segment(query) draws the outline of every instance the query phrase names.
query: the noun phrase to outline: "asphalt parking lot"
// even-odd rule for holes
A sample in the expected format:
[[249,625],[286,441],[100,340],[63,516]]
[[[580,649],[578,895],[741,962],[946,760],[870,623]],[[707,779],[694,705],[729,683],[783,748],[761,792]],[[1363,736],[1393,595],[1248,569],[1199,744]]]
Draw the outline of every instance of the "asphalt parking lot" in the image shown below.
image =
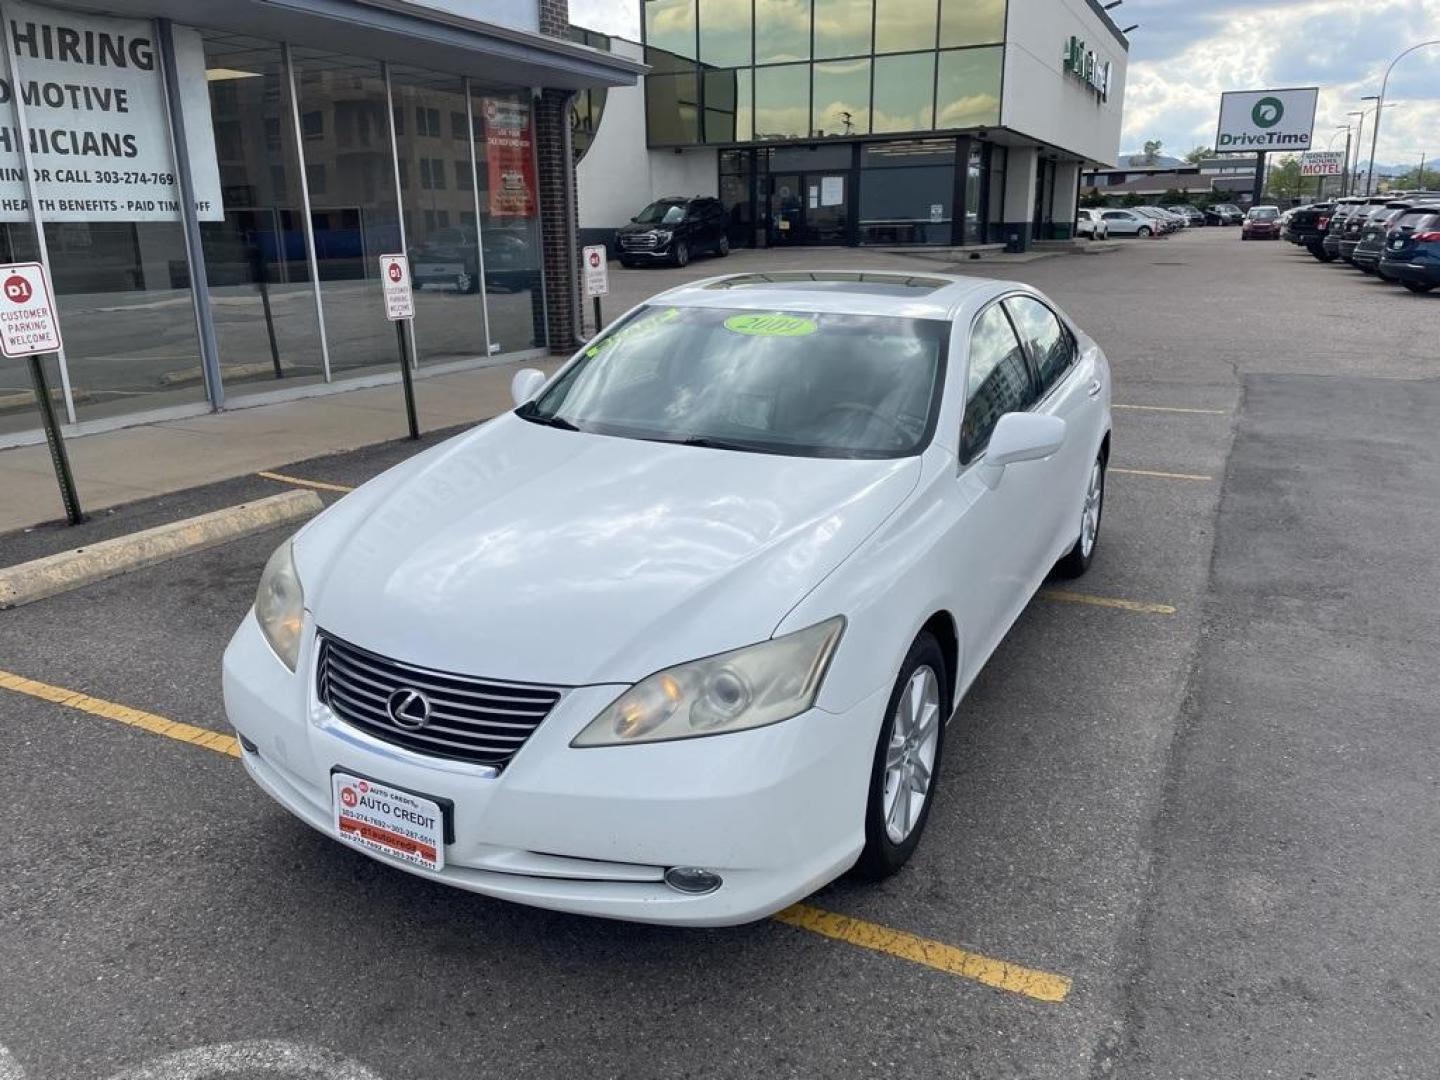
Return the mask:
[[[1314,260],[1289,244],[1240,244],[1236,229],[1203,229],[1098,255],[955,267],[893,255],[866,263],[1020,278],[1046,290],[1107,349],[1116,375],[1115,445],[1105,522],[1091,573],[1038,596],[963,702],[946,746],[947,765],[924,843],[905,871],[877,887],[841,880],[777,919],[725,931],[660,929],[551,914],[450,890],[376,863],[309,830],[263,796],[229,754],[163,732],[169,720],[226,735],[218,662],[281,529],[0,613],[0,777],[7,813],[0,891],[0,1080],[98,1080],[146,1067],[134,1076],[517,1077],[1416,1077],[1434,1075],[1439,988],[1440,677],[1435,673],[1440,386],[1434,336],[1440,296],[1418,297]],[[303,485],[330,500],[418,448],[398,442],[119,508],[79,528],[0,536],[0,566]],[[639,296],[676,279],[769,265],[845,265],[847,253],[790,252],[698,261],[684,271],[611,270],[618,294]]]

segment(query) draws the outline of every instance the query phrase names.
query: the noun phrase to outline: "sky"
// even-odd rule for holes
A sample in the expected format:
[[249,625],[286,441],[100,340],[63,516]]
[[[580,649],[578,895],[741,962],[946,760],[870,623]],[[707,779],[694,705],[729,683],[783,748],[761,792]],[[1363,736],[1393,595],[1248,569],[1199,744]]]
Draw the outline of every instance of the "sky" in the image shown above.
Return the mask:
[[[1387,65],[1407,46],[1440,37],[1440,0],[1126,0],[1111,13],[1121,27],[1140,24],[1131,34],[1121,152],[1139,151],[1146,140],[1157,138],[1174,157],[1214,141],[1220,95],[1223,91],[1315,86],[1321,87],[1313,140],[1316,149],[1343,149],[1346,133],[1336,125],[1359,120],[1346,114],[1366,108],[1363,157],[1368,158],[1375,103],[1360,101],[1364,95],[1378,94]],[[1407,166],[1440,158],[1440,45],[1413,51],[1396,65],[1386,92],[1387,106],[1376,153],[1377,163]],[[639,0],[569,0],[572,23],[639,40]]]

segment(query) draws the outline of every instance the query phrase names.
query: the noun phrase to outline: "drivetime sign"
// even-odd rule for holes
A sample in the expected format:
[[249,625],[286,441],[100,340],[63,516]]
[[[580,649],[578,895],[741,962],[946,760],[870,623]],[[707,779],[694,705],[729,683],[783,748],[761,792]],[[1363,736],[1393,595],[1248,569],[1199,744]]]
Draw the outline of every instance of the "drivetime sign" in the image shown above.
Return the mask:
[[1216,148],[1219,152],[1291,150],[1301,151],[1310,149],[1318,92],[1318,87],[1291,89],[1222,93]]
[[0,354],[9,359],[61,350],[62,342],[54,302],[48,279],[41,263],[0,264]]

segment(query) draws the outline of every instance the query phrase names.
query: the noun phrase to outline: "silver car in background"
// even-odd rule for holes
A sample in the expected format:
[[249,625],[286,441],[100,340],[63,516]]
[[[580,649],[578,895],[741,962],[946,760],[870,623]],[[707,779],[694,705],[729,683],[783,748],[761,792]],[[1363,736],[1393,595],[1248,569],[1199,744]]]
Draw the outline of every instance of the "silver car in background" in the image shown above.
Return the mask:
[[1159,223],[1153,219],[1137,212],[1138,208],[1134,209],[1106,209],[1100,214],[1109,236],[1129,236],[1148,237],[1162,233]]

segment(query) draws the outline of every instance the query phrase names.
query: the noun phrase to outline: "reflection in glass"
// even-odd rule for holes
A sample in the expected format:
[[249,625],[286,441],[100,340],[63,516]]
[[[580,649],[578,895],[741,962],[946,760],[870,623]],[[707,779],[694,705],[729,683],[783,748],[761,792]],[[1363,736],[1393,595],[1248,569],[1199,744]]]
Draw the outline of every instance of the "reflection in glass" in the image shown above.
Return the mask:
[[991,125],[997,124],[999,117],[1001,70],[1003,47],[993,47],[939,53],[936,128],[944,129]]
[[985,152],[986,148],[984,144],[972,143],[969,152],[965,193],[966,199],[964,237],[967,244],[980,243],[983,222],[980,218],[983,173]]
[[867,55],[871,52],[871,38],[873,14],[873,0],[824,0],[817,7],[814,14],[814,55],[815,59]]
[[809,127],[809,64],[795,64],[788,66],[755,68],[755,140],[806,137]]
[[874,84],[872,110],[872,131],[876,133],[928,130],[933,126],[934,52],[896,56],[878,57],[874,62]]
[[224,221],[199,222],[214,322],[226,394],[275,389],[277,379],[315,381],[323,379],[323,362],[303,230],[303,209],[295,135],[279,44],[234,35],[205,33],[204,42],[210,103],[224,211]]
[[539,205],[534,153],[534,117],[529,94],[488,90],[472,85],[471,99],[476,128],[476,159],[484,264],[484,285],[490,335],[489,353],[501,353],[546,345],[542,288]]
[[395,108],[408,116],[461,116],[458,132],[453,124],[410,128],[397,138],[399,156],[410,182],[402,191],[404,223],[416,304],[416,345],[421,362],[441,362],[489,354],[484,335],[479,244],[471,170],[469,133],[464,121],[465,99],[460,77],[397,67],[391,70]]
[[808,59],[810,55],[811,0],[755,0],[755,43],[757,64]]
[[1003,42],[1006,14],[1006,0],[941,0],[940,35],[940,48],[998,43]]
[[699,108],[698,79],[695,72],[685,74],[650,75],[645,78],[648,138],[652,145],[669,145],[699,142]]
[[735,67],[748,66],[752,59],[751,43],[752,15],[750,3],[736,0],[698,0],[700,44],[700,61],[704,64],[719,67]]
[[312,217],[332,373],[370,365],[396,363],[394,332],[385,316],[377,268],[380,253],[400,251],[400,230],[385,83],[378,62],[296,47],[293,54],[300,112],[319,114],[314,138],[307,134],[304,145],[307,170],[326,179],[322,189],[310,187]]
[[648,46],[664,50],[693,61],[696,57],[694,0],[644,0],[644,21],[645,41]]
[[876,0],[875,29],[875,53],[897,52],[935,48],[937,23],[937,0]]
[[813,64],[813,117],[812,134],[816,137],[867,134],[869,128],[870,61],[865,59]]
[[[737,141],[738,81],[741,70],[705,70],[703,75],[705,111],[704,136],[706,142],[720,143]],[[748,78],[750,68],[742,71]]]

